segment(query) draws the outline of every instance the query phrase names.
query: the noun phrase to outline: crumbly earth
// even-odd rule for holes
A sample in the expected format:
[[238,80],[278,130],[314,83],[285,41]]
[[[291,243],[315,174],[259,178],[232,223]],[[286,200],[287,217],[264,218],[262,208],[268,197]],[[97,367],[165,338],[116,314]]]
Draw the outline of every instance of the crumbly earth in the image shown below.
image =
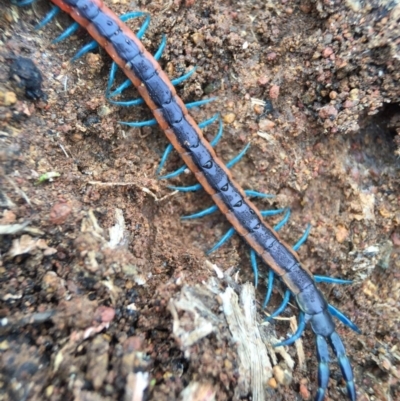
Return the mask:
[[[203,336],[185,352],[174,334],[169,300],[178,298],[183,288],[203,285],[215,273],[206,260],[231,273],[239,285],[253,279],[247,250],[237,237],[208,257],[204,253],[230,228],[219,213],[194,221],[181,221],[179,217],[213,205],[204,193],[175,193],[167,185],[187,185],[195,182],[189,173],[168,181],[156,180],[156,170],[167,141],[159,127],[130,128],[117,122],[152,119],[145,106],[123,108],[108,102],[105,97],[110,60],[103,51],[91,53],[71,64],[71,57],[88,39],[83,29],[59,44],[50,43],[71,21],[63,13],[39,32],[33,28],[50,8],[45,0],[23,8],[1,0],[0,23],[0,336],[0,393],[3,400],[216,400],[257,399],[250,393],[238,392],[237,345],[222,322],[218,332]],[[134,9],[150,12],[152,19],[142,43],[155,52],[164,33],[169,38],[160,63],[170,77],[177,77],[197,65],[196,73],[177,88],[185,103],[216,95],[216,101],[192,112],[198,122],[220,111],[224,124],[224,135],[216,150],[224,160],[229,160],[251,141],[251,147],[232,173],[243,187],[276,195],[270,200],[257,202],[261,209],[291,207],[292,218],[281,231],[286,242],[295,243],[309,222],[312,226],[311,234],[299,252],[302,263],[314,273],[354,280],[352,286],[320,285],[329,302],[339,308],[364,332],[360,336],[338,322],[338,329],[353,365],[359,400],[400,400],[400,158],[400,6],[398,1],[215,1],[174,0],[168,1],[138,1]],[[317,365],[313,333],[308,328],[302,338],[306,362],[289,368],[278,358],[287,375],[277,374],[264,385],[266,400],[310,400],[317,389]],[[31,101],[10,74],[10,67],[17,56],[31,58],[43,75],[42,89],[48,100]],[[344,385],[337,362],[333,356],[326,400],[346,400]],[[283,340],[290,330],[286,320],[276,320],[266,328]],[[132,2],[113,0],[109,6],[120,15],[132,10]],[[266,267],[261,265],[256,300],[261,301],[265,294]],[[277,283],[267,313],[279,306],[282,292]],[[182,164],[174,154],[162,172],[171,171]],[[214,314],[223,316],[217,297],[208,303]],[[297,316],[299,310],[293,305],[284,310],[283,317]],[[204,130],[210,140],[219,127],[216,122]],[[131,99],[138,95],[127,89],[123,97]],[[129,25],[137,29],[143,20],[133,20]],[[297,361],[296,347],[286,350]],[[263,320],[263,310],[258,304],[258,319]],[[183,314],[189,323],[191,314]]]

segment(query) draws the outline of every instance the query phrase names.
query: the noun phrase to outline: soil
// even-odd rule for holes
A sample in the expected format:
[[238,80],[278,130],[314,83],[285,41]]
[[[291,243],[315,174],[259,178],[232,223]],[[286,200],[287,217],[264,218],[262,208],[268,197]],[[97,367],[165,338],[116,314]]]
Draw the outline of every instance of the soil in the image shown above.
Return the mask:
[[[50,8],[45,0],[23,8],[1,0],[0,23],[0,335],[0,398],[6,400],[288,400],[311,399],[317,390],[317,360],[312,330],[307,329],[300,341],[275,355],[270,345],[272,338],[283,340],[292,330],[299,310],[292,304],[272,323],[259,325],[281,302],[282,289],[277,283],[267,309],[262,309],[267,268],[259,263],[259,283],[252,303],[237,306],[245,318],[256,302],[252,323],[240,326],[249,334],[257,333],[258,344],[269,351],[261,359],[265,364],[261,390],[255,390],[254,371],[243,369],[243,346],[249,345],[236,332],[228,311],[247,287],[245,283],[254,281],[248,251],[236,236],[210,256],[204,254],[230,227],[218,213],[196,220],[179,219],[213,204],[203,192],[177,193],[167,186],[195,184],[194,176],[185,173],[171,180],[157,180],[157,168],[168,141],[159,127],[130,128],[119,121],[139,121],[153,118],[145,106],[121,107],[107,101],[105,93],[111,61],[101,49],[72,62],[73,54],[89,40],[83,29],[56,45],[51,42],[71,21],[61,13],[41,30],[33,29]],[[224,134],[216,150],[225,161],[232,159],[249,141],[252,145],[240,163],[231,169],[241,186],[276,196],[256,203],[261,209],[290,208],[291,218],[281,231],[283,239],[294,244],[309,223],[313,227],[307,242],[298,250],[302,262],[312,273],[353,280],[353,285],[319,285],[329,302],[349,317],[362,331],[361,336],[338,322],[337,327],[353,366],[359,400],[400,400],[400,82],[400,5],[398,1],[211,1],[138,1],[133,9],[148,12],[152,18],[142,43],[155,53],[164,33],[169,40],[159,62],[172,79],[198,66],[194,75],[176,88],[185,103],[216,96],[216,101],[190,111],[197,121],[203,121],[220,111],[224,124]],[[42,75],[42,82],[36,83],[34,100],[30,99],[26,82],[11,68],[19,56],[32,60]],[[333,355],[326,400],[346,400],[345,386],[336,359]],[[131,2],[114,0],[109,5],[119,15],[133,10]],[[182,166],[177,155],[171,155],[162,174]],[[218,130],[217,122],[203,130],[210,141]],[[132,99],[139,95],[129,88],[121,98]],[[128,22],[134,30],[143,22],[143,18]],[[283,216],[268,218],[275,225]]]

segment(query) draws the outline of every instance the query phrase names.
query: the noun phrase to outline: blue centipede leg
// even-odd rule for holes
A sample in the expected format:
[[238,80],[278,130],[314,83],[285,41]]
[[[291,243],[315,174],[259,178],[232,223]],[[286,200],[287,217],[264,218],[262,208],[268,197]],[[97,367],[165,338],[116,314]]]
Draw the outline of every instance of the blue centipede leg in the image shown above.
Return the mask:
[[186,80],[194,74],[194,73],[197,69],[197,67],[193,67],[189,72],[179,77],[172,80],[171,81],[172,85],[175,86],[179,85],[181,83]]
[[71,61],[75,61],[84,55],[99,47],[98,43],[94,40],[91,41],[80,49],[72,58]]
[[[218,132],[214,139],[209,143],[213,147],[217,144],[222,136],[223,131],[223,127],[222,120],[219,115],[219,113],[217,113],[211,118],[200,123],[198,127],[202,129],[211,124],[219,118],[220,118],[220,127]],[[170,179],[175,177],[183,173],[186,169],[186,165],[183,165],[178,169],[170,173],[163,176],[159,176],[158,179],[162,180],[166,179]],[[162,168],[158,167],[157,172]]]
[[256,253],[252,248],[250,251],[250,255],[251,263],[254,274],[254,280],[255,282],[254,285],[256,289],[258,285],[258,266],[256,257]]
[[320,335],[316,335],[317,361],[318,359],[318,385],[319,387],[316,396],[315,401],[323,401],[328,383],[330,374],[329,367],[329,354],[328,345],[324,337]]
[[186,103],[185,105],[188,110],[196,107],[200,107],[201,106],[212,102],[216,100],[218,98],[216,97],[212,97],[214,98],[209,98],[193,102],[189,103]]
[[164,152],[159,165],[156,173],[158,174],[159,172],[163,167],[166,162],[169,155],[172,152],[173,148],[172,144],[168,144]]
[[297,242],[292,248],[295,251],[297,251],[303,244],[307,239],[311,230],[311,226],[309,223],[305,231],[301,237]]
[[201,184],[196,184],[194,185],[185,187],[177,186],[167,186],[169,189],[181,192],[194,192],[199,190],[202,188]]
[[20,1],[16,0],[11,0],[11,3],[16,5],[19,6],[26,6],[31,4],[36,0],[24,0]]
[[267,289],[266,296],[263,303],[263,309],[265,309],[269,302],[270,298],[272,294],[274,280],[275,274],[273,270],[271,269],[269,269],[268,276],[268,285]]
[[351,366],[349,359],[346,354],[344,346],[339,336],[335,331],[328,337],[328,341],[334,352],[338,360],[341,371],[344,379],[345,379],[348,395],[351,401],[356,401],[356,393],[353,374]]
[[226,233],[210,250],[205,253],[208,255],[209,255],[220,247],[227,241],[235,234],[235,230],[232,226]]
[[79,23],[75,22],[74,22],[66,29],[56,38],[52,41],[53,44],[58,43],[62,41],[72,35],[79,29],[80,25]]
[[[152,126],[157,125],[157,121],[156,119],[151,119],[151,120],[132,122],[130,122],[118,121],[119,124],[129,126],[129,127],[140,128],[147,126]],[[114,103],[113,101],[112,103]]]
[[248,143],[242,151],[235,157],[227,163],[226,162],[226,167],[229,168],[233,167],[233,166],[241,160],[247,151],[250,146],[250,143]]
[[273,198],[274,196],[274,195],[262,193],[257,191],[251,190],[244,190],[245,194],[249,197],[266,198]]
[[287,209],[285,208],[281,208],[283,209],[268,210],[264,210],[260,211],[260,213],[263,217],[267,217],[276,215],[282,213]]
[[284,297],[281,304],[271,315],[266,318],[265,317],[265,321],[268,321],[274,318],[284,311],[288,304],[290,299],[291,293],[291,291],[287,289],[285,292]]
[[306,323],[305,319],[304,314],[303,312],[300,312],[299,316],[299,320],[298,327],[295,333],[289,338],[288,339],[281,342],[273,345],[275,347],[283,346],[287,346],[292,344],[301,337],[301,336],[305,329]]
[[290,217],[291,213],[290,209],[287,209],[287,210],[283,218],[278,224],[274,226],[274,230],[277,231],[279,231],[288,221]]
[[208,208],[194,214],[181,217],[181,220],[185,220],[194,219],[206,216],[211,214],[218,210],[218,207],[215,205]]
[[328,305],[328,309],[332,316],[336,317],[339,320],[344,324],[349,327],[354,331],[358,333],[359,334],[361,334],[361,330],[346,316],[339,310],[333,306],[329,304]]
[[47,14],[41,21],[40,23],[35,26],[36,31],[37,30],[41,30],[40,29],[51,21],[61,10],[58,6],[53,6],[52,8]]
[[335,278],[324,276],[318,275],[314,275],[314,278],[317,283],[339,284],[351,284],[354,282],[351,280],[347,280]]
[[[113,69],[110,72],[106,94],[107,99],[113,104],[125,106],[136,106],[144,103],[144,99],[140,98],[129,101],[122,101],[120,102],[116,101],[112,101],[111,98],[116,96],[122,93],[126,89],[132,85],[131,79],[127,79],[114,90],[110,93],[108,92],[112,85],[115,79],[116,68],[114,72]],[[165,35],[163,35],[162,40],[158,49],[154,56],[157,61],[159,60],[164,50],[167,43],[167,39]]]

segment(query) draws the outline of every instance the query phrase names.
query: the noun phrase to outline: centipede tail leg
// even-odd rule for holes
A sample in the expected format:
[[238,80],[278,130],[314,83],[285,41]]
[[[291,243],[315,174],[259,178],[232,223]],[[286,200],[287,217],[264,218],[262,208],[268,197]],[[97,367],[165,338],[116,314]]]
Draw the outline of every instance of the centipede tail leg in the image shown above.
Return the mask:
[[353,374],[351,366],[349,359],[346,354],[344,346],[342,341],[337,333],[338,332],[333,332],[328,338],[329,343],[333,350],[338,360],[341,371],[346,384],[348,396],[351,401],[356,401],[356,393]]
[[336,317],[338,319],[344,324],[359,334],[361,334],[361,330],[346,316],[339,310],[333,306],[329,304],[328,305],[328,309],[332,316]]
[[319,387],[314,401],[323,401],[325,396],[326,388],[327,388],[330,374],[329,365],[330,360],[329,355],[328,345],[325,339],[322,335],[316,334],[316,343],[318,366],[318,385]]

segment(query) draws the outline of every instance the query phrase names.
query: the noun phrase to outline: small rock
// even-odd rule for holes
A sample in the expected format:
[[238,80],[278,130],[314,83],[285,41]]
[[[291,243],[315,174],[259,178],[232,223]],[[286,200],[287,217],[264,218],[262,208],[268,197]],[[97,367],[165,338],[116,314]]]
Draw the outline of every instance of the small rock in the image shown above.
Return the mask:
[[231,124],[236,119],[236,115],[233,113],[229,113],[223,116],[223,122],[227,124]]
[[267,84],[269,79],[268,78],[267,76],[263,76],[259,78],[258,81],[259,85],[265,85]]
[[64,224],[72,210],[70,206],[66,203],[58,203],[53,206],[53,207],[50,212],[50,220],[52,224],[61,225],[59,224]]
[[269,92],[269,95],[271,99],[277,99],[279,97],[280,87],[277,85],[272,85]]
[[14,104],[17,102],[17,98],[15,93],[10,91],[5,91],[7,92],[0,92],[0,105],[5,106],[9,106]]
[[303,378],[300,382],[300,387],[299,391],[301,396],[303,400],[309,400],[310,398],[310,393],[307,387],[308,381],[307,379]]
[[283,369],[280,365],[276,365],[273,369],[273,373],[274,377],[279,384],[286,386],[290,385],[292,381],[292,375],[290,371],[286,369]]
[[331,119],[336,117],[338,113],[337,109],[333,106],[332,105],[328,105],[323,107],[319,110],[319,117],[323,119]]
[[336,230],[336,239],[339,243],[343,243],[345,241],[349,234],[348,230],[343,226],[341,225],[339,225]]
[[329,94],[330,99],[332,99],[332,100],[336,99],[338,94],[337,93],[336,91],[331,91]]
[[266,57],[268,61],[272,61],[276,59],[277,57],[277,53],[275,52],[271,52],[269,53],[268,53]]
[[273,378],[271,378],[268,380],[268,384],[271,388],[276,389],[278,387],[277,380],[276,382],[275,378],[271,377]]
[[268,119],[261,119],[259,123],[259,129],[262,131],[268,131],[275,127],[276,124],[272,121]]
[[323,50],[322,55],[325,58],[327,58],[333,54],[333,49],[331,47],[327,47]]

